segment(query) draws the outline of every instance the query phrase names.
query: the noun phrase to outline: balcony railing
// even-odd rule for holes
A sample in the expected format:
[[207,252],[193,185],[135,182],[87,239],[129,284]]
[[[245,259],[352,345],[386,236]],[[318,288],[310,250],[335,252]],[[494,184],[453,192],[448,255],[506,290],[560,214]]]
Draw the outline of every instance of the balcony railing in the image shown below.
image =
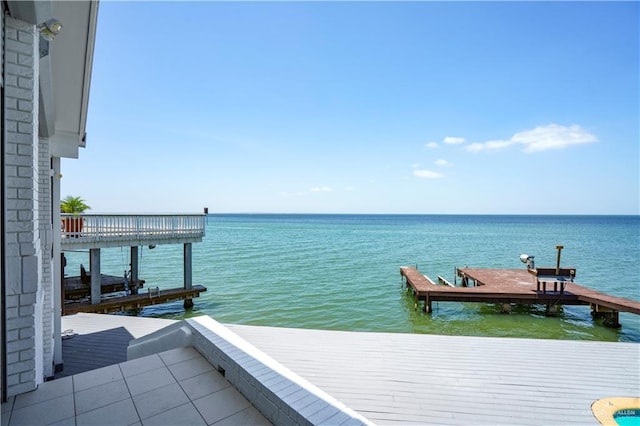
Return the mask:
[[110,214],[83,214],[79,215],[61,214],[61,224],[62,232],[61,245],[66,246],[85,246],[89,244],[109,245],[128,244],[149,244],[179,242],[199,241],[205,236],[205,216],[201,214],[184,215],[176,214],[170,214],[156,215],[152,214],[140,215]]

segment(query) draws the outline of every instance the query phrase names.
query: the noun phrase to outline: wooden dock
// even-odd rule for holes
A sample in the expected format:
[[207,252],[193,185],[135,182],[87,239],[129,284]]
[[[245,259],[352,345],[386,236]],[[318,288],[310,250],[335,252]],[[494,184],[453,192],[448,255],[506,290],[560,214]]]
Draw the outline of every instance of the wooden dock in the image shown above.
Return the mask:
[[164,290],[160,290],[156,288],[148,288],[146,292],[133,295],[117,296],[106,299],[97,304],[93,304],[89,302],[65,302],[63,315],[70,315],[78,313],[110,313],[142,308],[146,306],[171,302],[181,300],[189,301],[198,296],[206,290],[205,286],[196,285],[188,289],[180,288],[175,288]]
[[[84,281],[88,281],[80,276],[64,277],[64,300],[68,299],[75,300],[90,296],[91,292],[90,282],[82,282]],[[121,276],[117,276],[101,274],[101,294],[125,291],[124,278]],[[143,288],[145,281],[143,280],[138,280],[135,282],[130,282],[128,285],[131,290]]]
[[413,267],[400,267],[400,274],[405,280],[407,287],[412,289],[416,302],[423,301],[425,312],[431,312],[433,301],[470,302],[499,303],[504,305],[517,304],[545,304],[550,312],[560,305],[590,305],[593,317],[604,318],[604,324],[613,327],[619,327],[618,312],[628,312],[640,315],[640,302],[609,295],[578,285],[567,279],[567,275],[562,273],[571,269],[563,269],[558,276],[544,275],[536,275],[533,270],[521,269],[501,269],[457,268],[456,275],[462,279],[463,287],[452,287],[448,285],[437,285],[430,279]]

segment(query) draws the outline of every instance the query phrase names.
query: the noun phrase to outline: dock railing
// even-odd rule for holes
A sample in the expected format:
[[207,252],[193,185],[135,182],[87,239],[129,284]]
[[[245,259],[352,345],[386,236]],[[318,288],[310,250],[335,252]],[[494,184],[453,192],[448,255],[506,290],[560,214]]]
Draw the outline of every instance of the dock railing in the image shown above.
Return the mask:
[[123,245],[135,243],[144,244],[167,243],[183,241],[199,241],[205,236],[205,216],[201,214],[84,214],[77,215],[68,214],[61,214],[61,246],[87,246],[92,244],[103,245]]

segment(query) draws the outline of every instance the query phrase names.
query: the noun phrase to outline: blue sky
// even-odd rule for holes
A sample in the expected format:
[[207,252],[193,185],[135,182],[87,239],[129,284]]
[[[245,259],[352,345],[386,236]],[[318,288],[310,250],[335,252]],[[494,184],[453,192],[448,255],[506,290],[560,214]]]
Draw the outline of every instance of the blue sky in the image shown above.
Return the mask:
[[103,1],[100,5],[87,129],[87,146],[77,160],[63,159],[62,195],[81,195],[95,212],[201,212],[206,205],[211,212],[534,214],[640,214],[639,3],[575,2],[115,2]]

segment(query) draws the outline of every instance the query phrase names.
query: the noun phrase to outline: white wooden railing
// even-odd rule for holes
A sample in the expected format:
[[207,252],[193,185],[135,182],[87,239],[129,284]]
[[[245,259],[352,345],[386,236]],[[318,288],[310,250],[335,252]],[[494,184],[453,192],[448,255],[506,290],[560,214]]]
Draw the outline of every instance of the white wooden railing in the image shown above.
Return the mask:
[[159,215],[153,214],[134,215],[118,214],[83,214],[79,215],[61,214],[61,245],[74,245],[90,243],[120,242],[125,243],[140,241],[144,243],[151,241],[163,242],[169,240],[201,239],[205,234],[205,216],[201,214],[163,214]]

